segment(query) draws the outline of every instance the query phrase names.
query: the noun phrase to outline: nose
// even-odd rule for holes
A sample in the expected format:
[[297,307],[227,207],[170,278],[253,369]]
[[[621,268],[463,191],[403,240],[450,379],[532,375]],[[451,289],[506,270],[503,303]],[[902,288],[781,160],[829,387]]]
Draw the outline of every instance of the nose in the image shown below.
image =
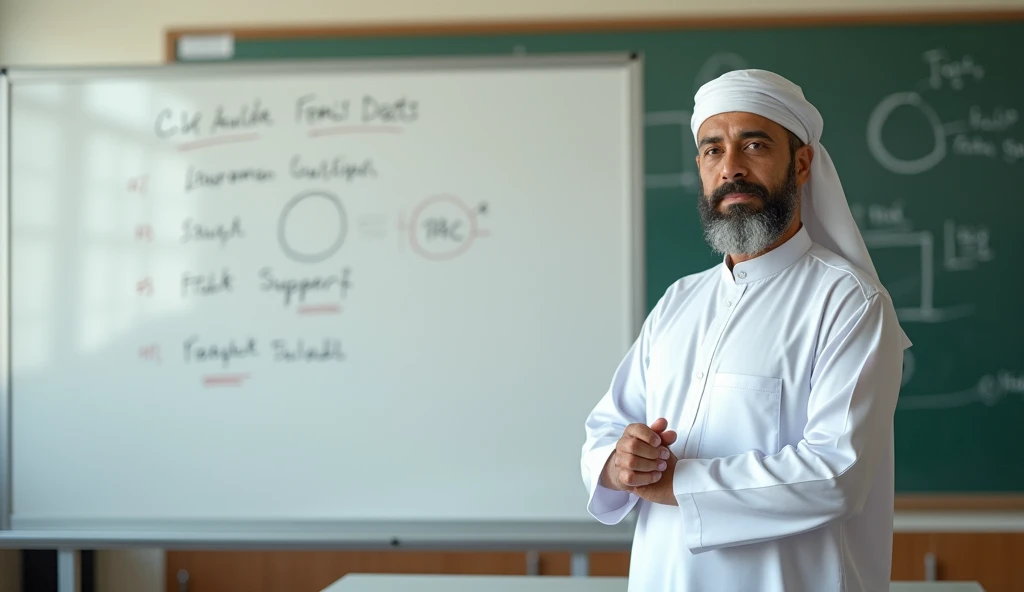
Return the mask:
[[722,181],[727,182],[734,181],[748,176],[748,169],[741,154],[735,152],[729,151],[720,162]]

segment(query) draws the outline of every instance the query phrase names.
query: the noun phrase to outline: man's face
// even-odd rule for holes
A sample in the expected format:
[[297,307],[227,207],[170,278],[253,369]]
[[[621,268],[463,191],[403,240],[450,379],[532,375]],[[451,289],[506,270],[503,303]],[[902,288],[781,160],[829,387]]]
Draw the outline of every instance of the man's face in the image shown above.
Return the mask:
[[788,132],[781,126],[766,118],[749,113],[733,112],[713,116],[703,123],[698,132],[698,164],[701,182],[697,205],[708,242],[718,253],[756,254],[776,243],[789,227],[799,206],[799,186],[805,182],[809,173],[810,147],[802,147],[793,153]]

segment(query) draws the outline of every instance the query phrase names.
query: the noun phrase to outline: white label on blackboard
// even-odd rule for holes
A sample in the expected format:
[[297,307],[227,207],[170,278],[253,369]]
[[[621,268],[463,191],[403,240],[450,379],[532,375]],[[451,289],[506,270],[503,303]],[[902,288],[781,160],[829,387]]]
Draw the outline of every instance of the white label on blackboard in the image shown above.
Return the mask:
[[219,34],[215,35],[189,35],[183,36],[178,40],[177,53],[178,60],[186,60],[221,59],[232,57],[234,52],[234,37],[230,34]]

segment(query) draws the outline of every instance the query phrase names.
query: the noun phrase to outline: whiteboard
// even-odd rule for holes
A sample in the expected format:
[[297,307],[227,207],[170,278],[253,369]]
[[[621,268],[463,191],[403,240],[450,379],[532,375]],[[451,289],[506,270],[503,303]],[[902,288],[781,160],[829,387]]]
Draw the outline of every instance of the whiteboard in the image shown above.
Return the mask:
[[11,71],[6,79],[10,269],[3,277],[10,292],[8,387],[3,393],[9,426],[10,526],[16,529],[296,521],[589,521],[579,466],[584,421],[637,332],[643,312],[639,59],[629,56],[173,65],[147,68]]

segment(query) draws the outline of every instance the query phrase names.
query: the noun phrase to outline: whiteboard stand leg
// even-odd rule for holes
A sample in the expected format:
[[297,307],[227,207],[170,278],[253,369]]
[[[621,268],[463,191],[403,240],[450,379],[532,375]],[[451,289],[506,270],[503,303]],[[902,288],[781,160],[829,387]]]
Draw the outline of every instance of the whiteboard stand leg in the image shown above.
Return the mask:
[[540,566],[539,553],[536,551],[529,551],[526,555],[526,575],[531,576],[535,576],[540,575]]
[[585,552],[576,552],[572,554],[571,563],[571,575],[575,577],[587,577],[589,574],[589,555]]
[[925,566],[925,581],[932,582],[937,581],[937,565],[936,556],[930,552],[925,554],[924,560]]
[[58,552],[58,584],[57,588],[58,592],[81,592],[80,562],[79,561],[78,551],[69,549],[60,549]]

